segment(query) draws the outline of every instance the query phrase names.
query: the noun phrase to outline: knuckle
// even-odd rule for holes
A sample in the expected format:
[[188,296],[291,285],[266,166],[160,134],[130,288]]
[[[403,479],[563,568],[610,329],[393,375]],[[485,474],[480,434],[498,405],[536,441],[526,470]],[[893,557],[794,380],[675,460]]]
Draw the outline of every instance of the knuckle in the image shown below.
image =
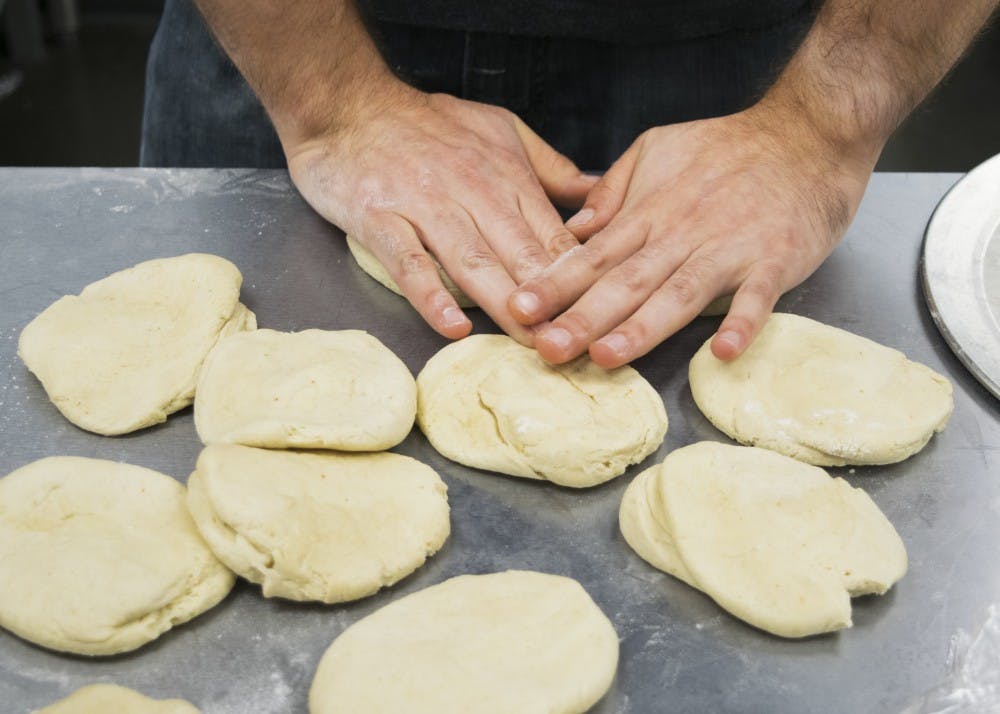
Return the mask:
[[610,258],[607,254],[598,248],[595,248],[593,243],[588,242],[579,246],[575,253],[594,274],[602,274],[606,272],[609,266]]
[[465,247],[460,258],[460,263],[463,268],[472,271],[478,271],[498,268],[499,262],[497,257],[485,244],[478,243]]
[[483,163],[484,157],[482,153],[477,149],[469,146],[461,146],[454,149],[452,155],[452,160],[458,173],[464,177],[469,177],[478,173]]
[[593,332],[593,321],[581,312],[576,310],[570,310],[565,313],[558,319],[557,324],[567,330],[571,333],[580,336],[590,336]]
[[649,280],[644,270],[638,265],[632,262],[627,262],[618,266],[608,274],[608,279],[621,287],[626,293],[641,293],[648,289]]
[[632,319],[627,321],[617,328],[615,332],[623,335],[628,345],[635,350],[644,350],[649,343],[653,332],[652,328],[643,321],[639,319]]
[[399,268],[400,275],[404,278],[429,272],[430,271],[436,271],[436,267],[428,254],[421,250],[413,249],[403,251],[396,256]]
[[676,302],[682,306],[686,306],[690,305],[696,301],[701,293],[703,284],[695,273],[690,270],[682,269],[668,280],[666,287],[671,296]]
[[768,262],[757,266],[742,288],[743,292],[765,299],[769,299],[780,293],[784,272],[783,268],[780,264]]
[[551,255],[560,255],[579,245],[579,241],[570,233],[564,230],[561,230],[545,242]]
[[591,190],[588,202],[599,206],[617,203],[618,199],[618,191],[606,181],[602,179]]
[[536,243],[529,243],[522,246],[515,252],[514,256],[513,267],[516,272],[523,273],[537,270],[549,263],[547,255],[541,246]]

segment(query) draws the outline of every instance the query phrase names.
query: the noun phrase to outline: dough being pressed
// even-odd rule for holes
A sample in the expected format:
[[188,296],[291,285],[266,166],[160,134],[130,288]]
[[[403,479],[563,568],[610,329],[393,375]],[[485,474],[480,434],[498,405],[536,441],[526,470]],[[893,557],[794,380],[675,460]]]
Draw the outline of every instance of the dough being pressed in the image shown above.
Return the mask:
[[361,330],[324,331],[316,329],[287,333],[264,329],[232,336],[220,341],[206,360],[199,380],[195,411],[195,426],[203,443],[225,442],[272,448],[319,448],[349,451],[371,451],[387,449],[401,442],[412,428],[416,410],[416,384],[406,365],[375,337]]
[[242,275],[232,263],[214,255],[190,254],[147,261],[88,285],[78,296],[62,296],[27,325],[20,335],[18,351],[27,368],[37,376],[56,408],[71,422],[88,431],[108,435],[123,434],[165,421],[168,415],[192,403],[201,363],[221,335],[257,328],[254,314],[238,301]]
[[150,698],[132,689],[113,684],[94,684],[80,688],[67,697],[35,712],[35,714],[200,714],[198,709],[182,699],[158,700]]
[[218,604],[232,588],[235,576],[212,555],[187,511],[184,487],[169,476],[139,466],[81,457],[49,457],[22,467],[0,480],[0,621],[1,626],[23,638],[50,649],[86,655],[108,655],[133,650]]
[[741,443],[767,448],[815,465],[830,466],[898,463],[923,448],[934,433],[943,430],[953,408],[950,382],[924,365],[908,360],[902,353],[840,329],[792,314],[774,313],[745,354],[728,363],[713,357],[708,340],[690,362],[689,377],[693,397],[700,410],[717,428]]
[[432,357],[418,376],[418,424],[433,446],[444,456],[468,466],[521,477],[548,480],[564,486],[589,487],[621,475],[629,465],[639,462],[658,448],[667,430],[667,416],[660,395],[633,369],[626,366],[607,372],[584,356],[562,366],[549,365],[533,350],[522,346],[507,336],[480,334],[452,343]]
[[851,597],[884,593],[907,572],[907,553],[895,529],[865,492],[819,469],[766,449],[702,442],[671,452],[663,463],[644,471],[630,485],[623,498],[619,518],[625,540],[644,560],[707,594],[731,614],[759,628],[792,639],[851,627]]
[[[387,270],[371,252],[362,244],[350,236],[346,236],[346,241],[351,254],[362,271],[393,292],[402,296],[402,292]],[[437,267],[443,285],[454,298],[459,306],[465,308],[474,308],[478,305],[458,287],[433,256],[430,256]]]
[[474,714],[578,714],[589,710],[609,689],[617,667],[619,642],[612,624],[575,579],[528,571],[510,571],[484,575],[463,575],[399,599],[359,621],[340,634],[321,659],[309,696],[310,714],[398,714],[440,714],[447,711]]
[[412,458],[394,453],[343,454],[272,451],[236,445],[218,444],[205,447],[188,482],[188,506],[201,533],[215,554],[236,573],[263,586],[264,596],[335,603],[362,598],[409,575],[442,546],[451,531],[446,486],[431,468]]

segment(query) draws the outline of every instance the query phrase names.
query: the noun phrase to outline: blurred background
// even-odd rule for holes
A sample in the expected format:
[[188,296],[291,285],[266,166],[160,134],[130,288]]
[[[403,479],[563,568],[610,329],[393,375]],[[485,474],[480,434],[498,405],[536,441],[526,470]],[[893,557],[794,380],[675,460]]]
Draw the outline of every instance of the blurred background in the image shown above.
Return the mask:
[[[156,28],[162,0],[0,0],[0,166],[135,166],[138,162],[146,53]],[[962,62],[928,100],[903,124],[886,148],[877,169],[888,171],[966,171],[1000,150],[1000,22],[995,21]]]

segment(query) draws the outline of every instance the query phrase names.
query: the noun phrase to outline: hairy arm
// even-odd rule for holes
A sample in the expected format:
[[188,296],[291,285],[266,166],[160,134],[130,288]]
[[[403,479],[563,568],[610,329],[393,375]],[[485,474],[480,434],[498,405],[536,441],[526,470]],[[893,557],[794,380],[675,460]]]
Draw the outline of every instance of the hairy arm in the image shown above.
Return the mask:
[[762,103],[781,107],[808,120],[817,132],[842,151],[877,153],[891,134],[907,115],[924,98],[958,60],[999,4],[996,0],[826,0],[811,31]]
[[505,303],[517,285],[540,271],[578,242],[565,227],[550,200],[578,206],[594,183],[507,110],[443,95],[424,94],[398,80],[384,63],[352,0],[196,0],[212,31],[264,104],[281,140],[293,182],[305,199],[317,212],[365,245],[382,263],[409,300],[433,328],[449,338],[463,337],[472,326],[442,282],[429,253],[436,257],[456,283],[509,334],[531,345],[534,331],[515,321]]
[[588,350],[596,363],[612,368],[637,358],[688,323],[716,296],[735,292],[733,303],[711,345],[717,358],[732,359],[743,353],[763,325],[780,295],[809,276],[835,247],[854,215],[880,151],[891,132],[954,64],[999,3],[992,0],[827,0],[800,48],[767,94],[751,108],[729,116],[655,128],[645,132],[592,189],[581,212],[566,224],[578,237],[590,240],[520,287],[510,298],[511,312],[524,324],[539,325],[535,343],[543,358],[560,363]]

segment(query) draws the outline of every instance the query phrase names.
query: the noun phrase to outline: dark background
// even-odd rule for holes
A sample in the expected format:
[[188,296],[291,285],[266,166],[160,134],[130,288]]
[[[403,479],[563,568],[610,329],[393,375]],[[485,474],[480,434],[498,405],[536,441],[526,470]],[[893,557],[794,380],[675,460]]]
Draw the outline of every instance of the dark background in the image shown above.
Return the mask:
[[[0,0],[0,26],[17,3],[36,2],[46,33],[44,56],[28,62],[11,62],[12,46],[19,40],[5,31],[0,38],[0,166],[132,166],[137,165],[146,53],[156,27],[161,0],[78,0],[77,31],[60,33],[52,15],[64,4],[54,0]],[[995,20],[961,63],[929,99],[900,128],[885,149],[878,168],[887,171],[966,171],[1000,150],[1000,24]]]

